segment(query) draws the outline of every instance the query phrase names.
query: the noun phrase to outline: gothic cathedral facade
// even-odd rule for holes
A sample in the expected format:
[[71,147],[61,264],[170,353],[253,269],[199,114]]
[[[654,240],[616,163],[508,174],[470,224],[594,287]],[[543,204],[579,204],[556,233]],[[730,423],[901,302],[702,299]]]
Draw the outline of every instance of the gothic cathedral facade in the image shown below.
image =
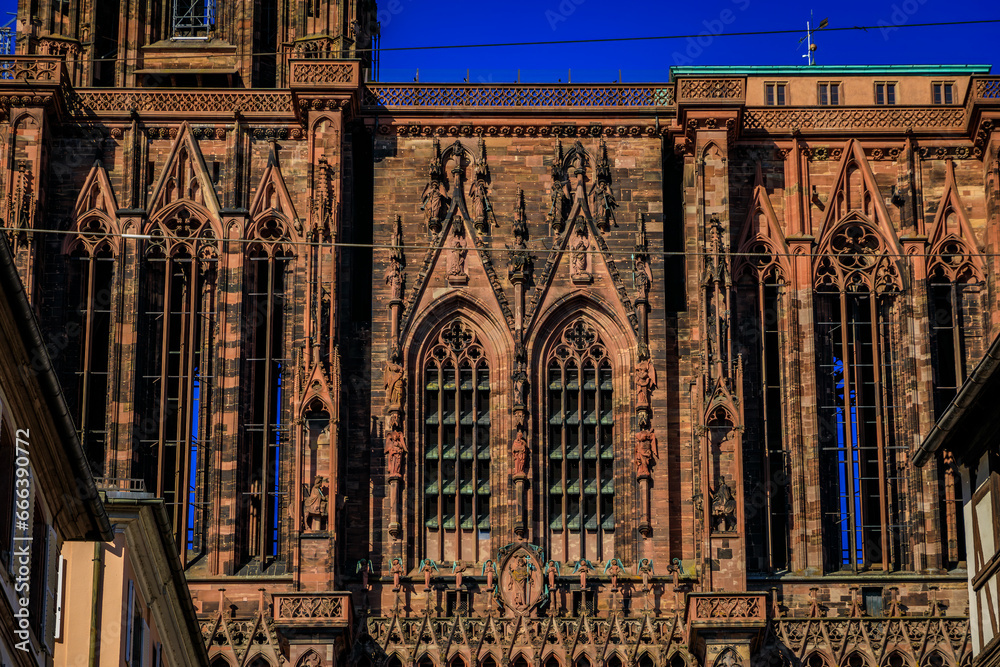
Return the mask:
[[142,486],[163,499],[213,665],[657,667],[958,667],[968,665],[979,627],[969,627],[961,485],[949,453],[916,468],[910,456],[1000,329],[1000,81],[985,67],[675,68],[671,81],[657,84],[374,84],[377,11],[373,1],[20,0],[17,55],[0,58],[0,219],[70,400],[94,476],[107,489]]

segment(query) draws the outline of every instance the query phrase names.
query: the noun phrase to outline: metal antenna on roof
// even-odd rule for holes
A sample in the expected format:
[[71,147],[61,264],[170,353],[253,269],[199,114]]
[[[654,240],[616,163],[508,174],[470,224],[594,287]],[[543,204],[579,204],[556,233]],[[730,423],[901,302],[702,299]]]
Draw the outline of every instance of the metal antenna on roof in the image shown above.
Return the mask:
[[814,30],[811,26],[812,20],[812,11],[810,11],[810,20],[807,21],[807,33],[806,37],[801,38],[798,43],[801,45],[803,41],[807,42],[807,53],[802,56],[808,58],[808,65],[811,66],[815,65],[815,59],[814,54],[818,46],[812,42],[812,33],[828,26],[828,19],[824,18]]
[[16,21],[16,13],[12,12],[5,12],[12,17],[0,29],[0,55],[13,55],[15,48],[15,29],[10,26]]

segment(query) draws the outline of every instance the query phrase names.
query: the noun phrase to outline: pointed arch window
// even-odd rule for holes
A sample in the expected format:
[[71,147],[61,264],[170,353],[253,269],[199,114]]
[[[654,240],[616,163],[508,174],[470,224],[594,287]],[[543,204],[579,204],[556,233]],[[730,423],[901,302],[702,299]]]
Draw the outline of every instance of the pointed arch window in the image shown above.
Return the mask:
[[903,348],[895,323],[899,321],[898,298],[901,281],[882,237],[865,219],[851,218],[833,232],[817,265],[815,304],[816,314],[819,398],[818,404],[821,456],[821,479],[832,481],[822,487],[824,540],[829,570],[896,570],[907,562],[903,497],[905,490],[898,464],[906,446],[896,433],[897,412],[895,366],[901,362],[896,353]]
[[737,310],[745,362],[744,370],[745,430],[743,438],[744,470],[748,486],[745,507],[748,566],[751,570],[770,572],[785,569],[789,566],[789,460],[784,435],[782,352],[784,336],[781,327],[785,290],[784,278],[771,245],[759,239],[744,249],[746,260],[738,269]]
[[[934,408],[936,417],[940,417],[985,350],[984,311],[985,281],[966,243],[954,235],[949,235],[934,245],[928,274],[928,294],[931,341],[931,359],[934,375]],[[964,525],[962,514],[963,497],[961,481],[951,453],[942,451],[938,461],[942,542],[946,568],[961,567],[966,559]],[[960,226],[954,210],[945,210],[939,223],[946,230],[958,230]]]
[[244,346],[243,369],[245,402],[241,485],[245,518],[244,557],[264,562],[281,556],[283,538],[280,519],[286,499],[281,489],[289,487],[283,477],[284,444],[287,440],[286,410],[288,401],[284,385],[290,341],[289,323],[286,317],[287,274],[291,263],[291,254],[280,241],[285,238],[285,228],[279,220],[269,218],[256,226],[257,241],[248,247],[245,265]]
[[552,558],[566,562],[587,559],[596,561],[613,558],[614,508],[614,396],[612,367],[607,350],[594,326],[582,317],[563,329],[548,357],[546,368],[548,441],[547,446],[547,475],[548,519]]
[[212,422],[211,405],[215,383],[213,331],[217,320],[216,277],[218,255],[216,236],[205,214],[180,205],[151,225],[144,251],[139,350],[142,367],[137,405],[139,444],[134,460],[149,489],[165,500],[182,564],[203,553],[207,507],[206,454]]
[[80,347],[77,355],[78,365],[74,370],[76,378],[75,388],[76,410],[82,443],[92,474],[98,477],[105,475],[108,407],[108,381],[111,333],[111,300],[115,261],[115,254],[111,244],[105,238],[106,226],[96,218],[81,224],[82,233],[101,233],[99,237],[82,236],[68,254],[70,307],[68,311],[71,325],[79,334],[75,337]]
[[490,437],[491,433],[490,404],[490,364],[475,332],[459,319],[442,329],[423,362],[423,427],[424,433],[423,475],[425,554],[439,561],[478,561],[488,559],[490,529]]

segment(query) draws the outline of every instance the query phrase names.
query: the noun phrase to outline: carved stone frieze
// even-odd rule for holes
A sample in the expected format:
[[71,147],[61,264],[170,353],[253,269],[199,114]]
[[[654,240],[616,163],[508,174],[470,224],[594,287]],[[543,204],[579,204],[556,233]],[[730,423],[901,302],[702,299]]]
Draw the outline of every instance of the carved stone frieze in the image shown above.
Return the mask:
[[904,130],[909,127],[918,132],[947,129],[959,131],[965,128],[966,120],[965,109],[952,107],[930,108],[883,107],[879,108],[788,108],[747,108],[743,116],[743,129],[745,133],[786,131],[790,132],[795,129],[802,131],[820,131],[824,132],[849,130],[886,129]]

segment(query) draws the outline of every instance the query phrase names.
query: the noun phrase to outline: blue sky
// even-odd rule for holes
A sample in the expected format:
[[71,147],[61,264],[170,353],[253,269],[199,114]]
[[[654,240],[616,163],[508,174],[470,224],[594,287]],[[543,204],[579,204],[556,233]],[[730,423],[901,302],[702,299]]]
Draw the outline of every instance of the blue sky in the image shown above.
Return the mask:
[[[412,81],[419,68],[421,81],[461,81],[468,75],[472,82],[514,81],[520,68],[521,81],[566,81],[572,72],[573,81],[614,81],[620,71],[624,81],[665,80],[670,65],[804,65],[805,47],[798,44],[799,35],[775,35],[748,37],[716,37],[716,33],[785,29],[804,29],[811,10],[815,21],[828,17],[831,27],[878,25],[870,31],[829,32],[816,35],[818,64],[993,64],[1000,24],[895,29],[904,24],[1000,18],[1000,8],[992,2],[955,2],[951,0],[857,0],[781,2],[762,0],[723,0],[659,2],[644,0],[508,0],[501,2],[474,2],[450,0],[378,0],[383,47],[395,47],[516,41],[539,41],[680,34],[697,34],[699,38],[643,42],[421,51],[383,51],[381,59],[381,80]],[[3,11],[13,11],[17,4],[12,0],[0,0]]]

